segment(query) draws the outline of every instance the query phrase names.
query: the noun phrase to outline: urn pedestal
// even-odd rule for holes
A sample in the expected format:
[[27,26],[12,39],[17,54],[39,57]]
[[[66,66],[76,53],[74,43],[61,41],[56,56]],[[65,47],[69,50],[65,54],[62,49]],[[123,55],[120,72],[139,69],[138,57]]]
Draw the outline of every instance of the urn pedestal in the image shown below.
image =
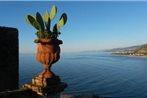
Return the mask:
[[62,82],[61,83],[60,77],[55,75],[51,70],[51,66],[60,59],[60,49],[59,45],[62,44],[62,41],[57,39],[37,39],[33,42],[37,43],[38,46],[37,47],[36,59],[42,64],[44,65],[44,70],[36,77],[32,79],[32,83],[28,83],[23,86],[25,87],[32,90],[33,91],[34,91],[41,95],[47,95],[51,93],[54,93],[63,91],[67,86],[67,84]]
[[28,89],[30,89],[38,94],[42,96],[47,96],[51,94],[54,94],[59,93],[63,91],[64,91],[64,90],[67,86],[67,84],[63,82],[62,83],[59,77],[59,76],[55,76],[51,78],[46,78],[34,77],[36,78],[32,79],[32,83],[28,83],[24,84],[23,88],[24,87]]

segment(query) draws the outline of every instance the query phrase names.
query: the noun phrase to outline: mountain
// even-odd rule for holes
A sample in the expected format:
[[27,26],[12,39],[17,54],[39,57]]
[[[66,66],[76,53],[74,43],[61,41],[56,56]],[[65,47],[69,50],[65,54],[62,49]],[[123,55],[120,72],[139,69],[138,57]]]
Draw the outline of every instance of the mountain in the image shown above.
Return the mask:
[[136,45],[138,46],[133,46],[121,48],[117,48],[106,50],[104,51],[107,52],[113,52],[117,53],[128,52],[132,52],[136,49],[140,48],[144,45]]
[[127,55],[140,56],[147,56],[147,44],[145,44],[143,45],[134,46],[130,47],[122,48],[118,48],[112,49],[106,52],[114,52],[111,54],[118,55]]
[[134,50],[134,53],[137,54],[142,54],[147,55],[147,44],[146,44],[141,47]]

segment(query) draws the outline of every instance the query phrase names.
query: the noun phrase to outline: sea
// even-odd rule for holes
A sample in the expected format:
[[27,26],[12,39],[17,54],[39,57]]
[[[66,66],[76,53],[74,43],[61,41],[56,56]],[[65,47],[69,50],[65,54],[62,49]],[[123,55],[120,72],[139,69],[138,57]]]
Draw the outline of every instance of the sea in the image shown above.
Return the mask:
[[[65,53],[61,53],[61,55],[60,60],[56,63],[52,65],[52,71],[61,78],[62,81],[67,83],[68,87],[65,89],[63,93],[66,94],[74,96],[94,96],[92,95],[98,96],[101,98],[147,98],[147,58],[132,57],[122,56],[114,56],[110,54],[112,53],[106,52],[98,52],[94,51],[96,52],[85,52]],[[19,57],[19,85],[20,87],[24,84],[29,82],[36,76],[44,69],[43,65],[36,60],[35,54],[20,54]]]

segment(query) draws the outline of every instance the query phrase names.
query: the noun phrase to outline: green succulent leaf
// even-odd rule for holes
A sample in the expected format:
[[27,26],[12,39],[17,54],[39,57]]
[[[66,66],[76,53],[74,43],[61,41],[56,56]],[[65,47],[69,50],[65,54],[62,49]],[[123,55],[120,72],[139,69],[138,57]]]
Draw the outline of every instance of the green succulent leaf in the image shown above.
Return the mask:
[[61,16],[59,21],[57,25],[60,26],[60,27],[65,25],[67,21],[67,17],[66,13],[63,13]]
[[45,38],[49,38],[50,34],[51,33],[45,32],[44,33]]
[[53,4],[50,14],[50,18],[51,20],[55,18],[54,17],[56,16],[57,11],[57,7],[54,5]]
[[47,24],[48,22],[48,20],[50,16],[48,11],[46,11],[43,18],[44,18],[45,23]]
[[41,27],[39,23],[36,21],[34,21],[33,25],[37,30],[41,31]]
[[27,15],[26,17],[26,21],[35,28],[37,29],[37,30],[36,34],[39,39],[44,38],[57,38],[60,33],[61,35],[60,31],[60,27],[61,27],[65,25],[67,21],[67,17],[66,13],[63,13],[60,18],[58,23],[57,23],[53,26],[53,30],[50,30],[51,26],[51,20],[53,20],[57,13],[57,8],[54,4],[51,9],[50,13],[47,11],[45,12],[43,16],[41,16],[41,15],[38,11],[35,16],[31,15]]
[[51,22],[49,13],[47,12],[49,11],[46,11],[43,17],[47,31],[50,31],[50,26]]
[[48,23],[47,21],[46,28],[49,33],[50,32],[50,28],[51,22],[50,18],[48,18]]
[[36,34],[39,39],[41,39],[41,35],[37,30]]
[[57,24],[55,24],[53,28],[53,32],[57,32]]
[[56,23],[53,28],[53,32],[56,33],[58,33],[60,30],[60,28]]
[[27,15],[26,18],[26,22],[31,25],[33,26],[34,21],[36,21],[34,17],[31,15]]
[[44,31],[45,27],[44,29],[44,23],[42,17],[38,11],[36,14],[36,20],[39,24],[41,28],[41,31]]
[[60,26],[57,25],[57,32],[61,31],[60,30]]
[[39,39],[44,38],[45,38],[43,33],[39,31],[37,31],[36,34]]
[[30,15],[35,19],[36,21],[36,16],[35,15]]

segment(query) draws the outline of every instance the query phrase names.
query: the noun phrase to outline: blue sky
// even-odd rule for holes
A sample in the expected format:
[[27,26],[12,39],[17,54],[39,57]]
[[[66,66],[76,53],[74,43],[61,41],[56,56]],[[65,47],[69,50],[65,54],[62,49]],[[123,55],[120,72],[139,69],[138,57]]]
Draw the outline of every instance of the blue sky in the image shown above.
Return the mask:
[[14,27],[18,28],[19,32],[19,49],[20,53],[35,53],[37,45],[33,42],[36,37],[35,32],[37,31],[36,30],[25,22],[25,16],[28,14],[34,14],[38,11],[39,12],[43,15],[46,10],[50,10],[52,6],[52,5],[56,5],[58,8],[58,12],[56,17],[57,18],[52,21],[53,25],[55,23],[59,20],[60,16],[63,12],[66,12],[68,16],[67,24],[63,27],[61,29],[61,33],[62,33],[59,38],[59,39],[63,40],[64,45],[60,45],[63,52],[74,52],[79,51],[94,50],[109,49],[113,48],[131,46],[136,45],[143,44],[147,43],[147,2],[141,2],[129,1],[123,2],[107,1],[101,2],[103,1],[69,1],[71,2],[66,1],[62,2],[56,1],[57,2],[49,1],[30,1],[32,2],[26,1],[20,2],[16,1],[10,2],[11,1],[3,2],[5,1],[0,1],[0,25],[3,26]]

